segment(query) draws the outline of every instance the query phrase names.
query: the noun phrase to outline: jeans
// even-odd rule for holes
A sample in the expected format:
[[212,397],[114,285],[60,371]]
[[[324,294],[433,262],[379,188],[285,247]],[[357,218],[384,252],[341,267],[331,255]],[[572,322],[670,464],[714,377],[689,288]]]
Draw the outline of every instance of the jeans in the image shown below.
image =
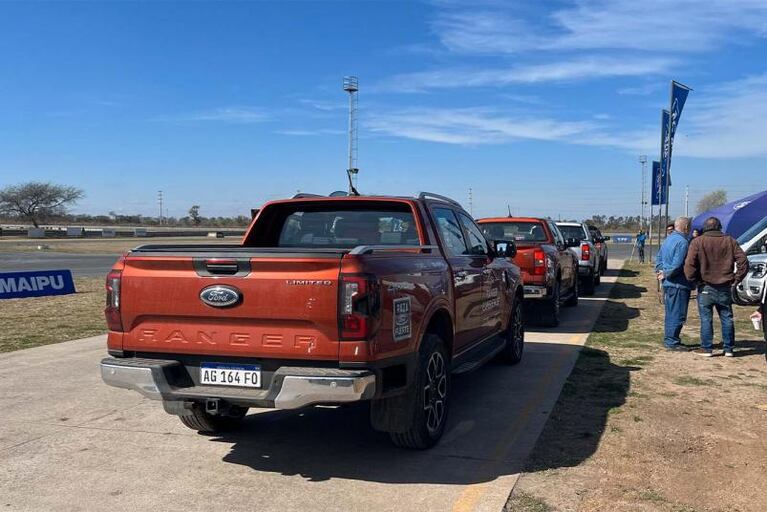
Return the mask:
[[716,309],[721,322],[723,344],[725,352],[729,352],[733,350],[734,346],[734,329],[732,305],[732,299],[729,285],[718,286],[704,285],[698,289],[698,305],[701,322],[701,329],[700,333],[701,341],[701,347],[705,350],[711,350],[713,342],[713,309]]
[[644,263],[645,261],[645,250],[644,245],[640,245],[638,248],[638,252],[639,260],[640,263]]
[[673,287],[664,287],[665,305],[665,312],[664,327],[665,331],[664,342],[665,346],[670,348],[681,344],[680,334],[683,326],[687,318],[688,306],[691,290],[685,288]]

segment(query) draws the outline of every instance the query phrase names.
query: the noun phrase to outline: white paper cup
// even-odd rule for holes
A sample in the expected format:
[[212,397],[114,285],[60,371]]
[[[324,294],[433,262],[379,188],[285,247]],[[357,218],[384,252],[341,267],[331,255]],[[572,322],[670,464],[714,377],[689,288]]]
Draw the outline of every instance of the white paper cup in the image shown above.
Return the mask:
[[750,318],[752,322],[753,326],[755,330],[762,330],[762,318],[761,314],[757,313],[754,313]]

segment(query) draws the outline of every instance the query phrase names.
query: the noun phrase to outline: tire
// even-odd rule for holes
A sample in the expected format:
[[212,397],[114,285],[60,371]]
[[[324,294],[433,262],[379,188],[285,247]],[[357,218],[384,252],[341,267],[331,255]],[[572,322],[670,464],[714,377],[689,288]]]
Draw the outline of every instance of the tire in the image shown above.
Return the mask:
[[579,292],[580,294],[579,285],[579,280],[580,279],[576,278],[574,284],[572,294],[564,304],[567,307],[577,307],[579,300]]
[[179,416],[180,421],[189,428],[205,434],[216,434],[231,431],[239,427],[247,412],[248,408],[236,406],[231,406],[227,415],[212,415],[204,411],[202,405],[195,405],[191,410],[191,414]]
[[552,292],[552,298],[542,304],[540,312],[539,312],[541,324],[546,327],[558,327],[560,323],[560,289],[561,285],[559,281],[557,281]]
[[430,448],[436,444],[444,433],[449,408],[450,388],[450,376],[449,359],[443,340],[435,334],[427,334],[424,338],[419,355],[419,363],[413,388],[410,392],[416,394],[411,401],[412,409],[409,414],[411,418],[409,429],[403,432],[390,432],[390,439],[397,447],[422,450]]
[[524,348],[524,328],[523,309],[522,301],[518,299],[515,302],[514,309],[512,313],[508,328],[504,334],[506,341],[504,348],[500,354],[502,360],[506,363],[512,365],[518,364],[522,359]]
[[595,291],[595,286],[596,278],[593,274],[583,279],[582,285],[581,290],[582,288],[582,296],[588,296],[593,295]]

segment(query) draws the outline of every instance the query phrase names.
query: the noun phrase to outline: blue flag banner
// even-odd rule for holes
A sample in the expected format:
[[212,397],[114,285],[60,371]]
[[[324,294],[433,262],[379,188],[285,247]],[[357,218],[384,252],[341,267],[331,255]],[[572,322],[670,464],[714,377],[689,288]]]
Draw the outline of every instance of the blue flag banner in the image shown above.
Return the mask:
[[661,123],[661,158],[660,162],[661,166],[661,172],[665,177],[665,170],[668,169],[668,161],[670,157],[670,143],[671,145],[669,130],[670,112],[666,109],[662,110]]
[[676,129],[684,106],[689,93],[691,89],[677,82],[671,81],[671,111],[664,111],[664,115],[662,131],[665,131],[663,138],[663,146],[662,165],[664,165],[665,172],[668,172],[669,186],[671,185],[670,169],[670,165],[673,149],[673,145]]
[[652,161],[652,184],[651,205],[658,205],[665,204],[665,195],[664,176],[661,172],[661,163],[657,161]]
[[47,271],[15,272],[0,273],[0,300],[5,299],[72,294],[76,292],[71,270],[51,270]]
[[673,146],[673,141],[678,123],[680,117],[688,95],[691,89],[672,80],[671,97],[671,116],[670,123],[671,127],[670,140],[671,144],[669,150],[670,152]]

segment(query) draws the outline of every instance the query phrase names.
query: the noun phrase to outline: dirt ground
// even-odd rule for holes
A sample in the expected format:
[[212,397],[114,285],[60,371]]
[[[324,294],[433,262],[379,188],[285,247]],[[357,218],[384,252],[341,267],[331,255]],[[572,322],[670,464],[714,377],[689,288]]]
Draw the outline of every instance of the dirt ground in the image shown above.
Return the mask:
[[103,313],[105,296],[103,277],[75,278],[76,294],[58,296],[11,299],[0,301],[0,352],[4,352],[87,337],[107,332]]
[[[658,299],[651,267],[626,266],[565,387],[506,509],[521,512],[576,511],[761,512],[767,510],[767,365],[761,332],[754,331],[747,317],[754,309],[736,307],[736,358],[725,359],[719,350],[716,358],[705,358],[689,353],[668,353],[662,349],[663,311]],[[683,338],[690,346],[698,341],[699,320],[696,305],[692,300]]]
[[82,239],[42,239],[34,240],[15,238],[0,239],[0,252],[25,252],[38,251],[38,246],[47,246],[44,252],[84,253],[95,254],[116,254],[125,252],[140,245],[149,244],[239,244],[241,237],[210,238],[206,237],[152,237],[140,238],[131,237],[127,238],[101,239],[86,238]]

